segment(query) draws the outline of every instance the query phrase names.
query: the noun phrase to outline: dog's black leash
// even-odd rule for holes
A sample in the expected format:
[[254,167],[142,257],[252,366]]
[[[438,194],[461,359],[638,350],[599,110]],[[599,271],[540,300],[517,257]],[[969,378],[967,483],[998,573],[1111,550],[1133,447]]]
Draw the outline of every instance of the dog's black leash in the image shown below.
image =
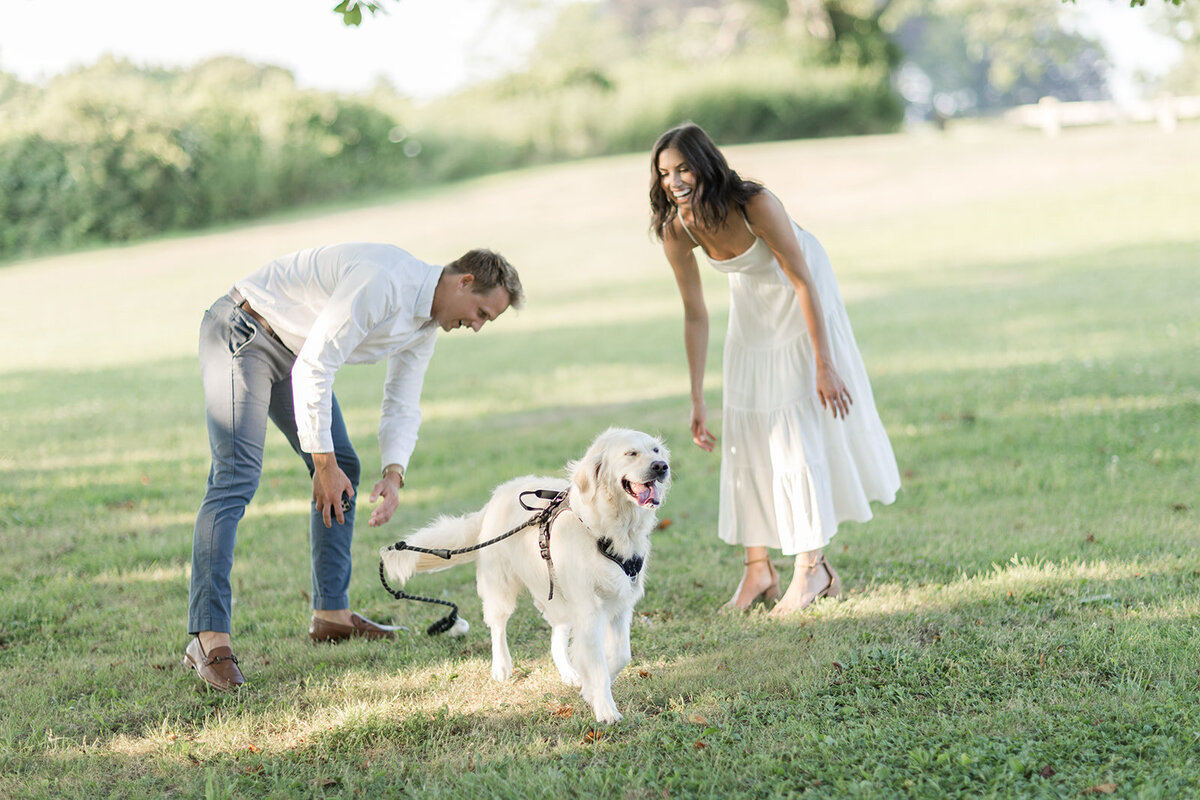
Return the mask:
[[[386,549],[394,551],[406,550],[433,555],[448,560],[454,556],[479,550],[508,538],[529,527],[536,525],[540,526],[539,547],[549,573],[550,586],[549,599],[553,599],[554,583],[554,571],[549,549],[550,529],[557,516],[569,507],[567,489],[558,492],[546,489],[522,492],[518,499],[524,509],[539,512],[521,524],[490,540],[467,547],[453,550],[447,548],[431,549],[413,546],[402,540],[391,545]],[[380,579],[384,589],[397,600],[405,599],[445,605],[451,607],[451,612],[426,628],[429,635],[436,635],[451,630],[458,618],[458,606],[450,601],[407,594],[401,590],[393,589],[386,580],[384,563],[381,559],[379,570]],[[540,499],[549,501],[545,507],[539,509],[526,503],[525,495],[532,495]]]

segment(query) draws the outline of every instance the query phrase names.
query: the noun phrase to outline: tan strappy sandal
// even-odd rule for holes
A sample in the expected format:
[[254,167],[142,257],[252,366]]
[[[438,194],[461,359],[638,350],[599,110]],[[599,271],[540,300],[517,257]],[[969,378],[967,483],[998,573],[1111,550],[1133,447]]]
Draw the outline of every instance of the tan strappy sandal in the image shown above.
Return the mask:
[[793,583],[798,579],[804,580],[816,574],[817,570],[823,567],[829,577],[829,583],[823,588],[814,592],[805,592],[796,604],[778,605],[771,611],[770,616],[779,617],[804,610],[822,598],[836,598],[842,594],[842,586],[840,576],[828,561],[822,552],[819,558],[809,564],[803,571],[793,575]]
[[758,604],[771,602],[776,600],[781,596],[779,576],[769,558],[765,556],[761,558],[743,561],[744,566],[749,566],[756,563],[767,562],[772,581],[769,585],[755,596],[744,606],[737,603],[737,599],[741,592],[742,584],[740,582],[732,598],[718,610],[723,613],[727,613],[736,611],[745,612]]

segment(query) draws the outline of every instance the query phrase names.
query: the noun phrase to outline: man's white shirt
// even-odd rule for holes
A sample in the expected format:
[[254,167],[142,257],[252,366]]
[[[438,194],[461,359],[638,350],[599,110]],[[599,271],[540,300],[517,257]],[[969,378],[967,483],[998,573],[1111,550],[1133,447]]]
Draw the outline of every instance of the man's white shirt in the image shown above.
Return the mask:
[[425,372],[434,350],[438,325],[431,317],[433,294],[444,267],[427,264],[392,244],[345,243],[305,249],[278,258],[236,283],[236,287],[297,357],[292,372],[293,395],[300,446],[307,452],[332,452],[332,401],[334,376],[342,364],[388,362],[379,430],[382,464],[407,465],[415,446],[421,419],[419,401]]

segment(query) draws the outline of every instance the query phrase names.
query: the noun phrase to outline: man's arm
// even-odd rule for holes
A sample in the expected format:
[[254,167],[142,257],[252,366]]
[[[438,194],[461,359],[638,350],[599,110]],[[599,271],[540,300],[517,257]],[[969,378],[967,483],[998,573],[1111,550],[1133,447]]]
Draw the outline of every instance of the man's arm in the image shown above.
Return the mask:
[[399,504],[399,490],[404,484],[404,477],[410,457],[415,447],[422,416],[419,403],[424,378],[436,341],[436,330],[432,330],[426,339],[405,350],[389,355],[379,429],[379,444],[384,470],[371,495],[371,502],[383,497],[383,502],[373,511],[369,523],[373,528],[389,521]]

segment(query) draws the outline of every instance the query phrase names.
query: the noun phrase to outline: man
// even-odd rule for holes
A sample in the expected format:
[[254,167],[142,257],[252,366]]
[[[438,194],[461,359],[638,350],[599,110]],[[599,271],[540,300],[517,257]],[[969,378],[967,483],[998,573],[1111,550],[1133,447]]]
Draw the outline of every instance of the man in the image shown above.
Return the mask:
[[309,633],[313,641],[335,641],[351,637],[395,638],[395,628],[377,624],[349,610],[350,551],[360,467],[333,391],[334,375],[343,364],[388,361],[379,431],[383,469],[369,500],[381,500],[368,521],[372,527],[386,523],[395,511],[421,419],[419,395],[439,327],[447,331],[464,326],[476,331],[510,307],[521,307],[524,295],[516,270],[501,256],[488,250],[472,250],[444,268],[429,264],[390,244],[348,243],[302,250],[276,259],[242,280],[207,311],[200,330],[200,352],[212,462],[205,495],[194,529],[189,617],[190,641],[183,661],[211,686],[227,692],[245,682],[230,642],[231,568],[238,524],[259,483],[268,417],[307,464],[313,482],[310,530],[313,616]]

